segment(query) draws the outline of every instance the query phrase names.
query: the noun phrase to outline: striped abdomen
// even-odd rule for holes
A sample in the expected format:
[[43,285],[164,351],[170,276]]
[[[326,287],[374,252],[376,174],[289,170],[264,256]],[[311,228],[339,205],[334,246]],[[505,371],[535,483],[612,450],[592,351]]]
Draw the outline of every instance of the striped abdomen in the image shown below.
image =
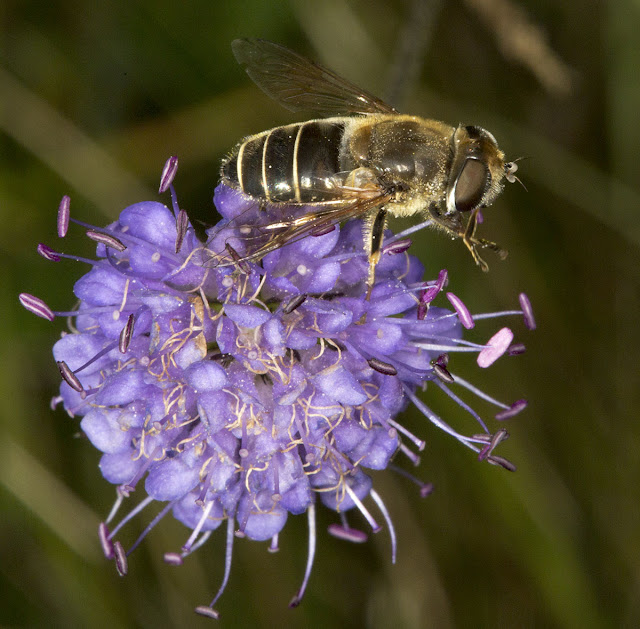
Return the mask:
[[340,196],[335,184],[340,183],[334,176],[342,171],[340,160],[342,140],[346,121],[342,118],[315,120],[279,127],[250,137],[236,147],[222,165],[221,174],[224,183],[241,190],[248,195],[274,203],[286,202],[309,203],[333,200]]

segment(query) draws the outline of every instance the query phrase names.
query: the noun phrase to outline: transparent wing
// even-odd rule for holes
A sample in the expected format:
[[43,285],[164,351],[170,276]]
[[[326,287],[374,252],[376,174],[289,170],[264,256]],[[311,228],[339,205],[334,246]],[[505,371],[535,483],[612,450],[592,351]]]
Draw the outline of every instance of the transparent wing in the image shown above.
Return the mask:
[[291,111],[312,111],[324,116],[384,114],[396,114],[396,110],[376,97],[359,88],[331,71],[281,45],[263,39],[237,39],[232,42],[232,50],[238,62],[245,67],[247,73],[256,84],[269,96]]
[[277,206],[271,206],[261,214],[253,209],[241,214],[214,231],[207,244],[207,257],[213,267],[239,265],[249,261],[257,261],[270,252],[308,236],[320,236],[333,230],[335,225],[352,218],[362,217],[372,210],[390,201],[392,195],[382,190],[352,191],[345,190],[345,194],[352,194],[352,200],[347,199],[335,204],[320,206],[288,206],[288,210]]

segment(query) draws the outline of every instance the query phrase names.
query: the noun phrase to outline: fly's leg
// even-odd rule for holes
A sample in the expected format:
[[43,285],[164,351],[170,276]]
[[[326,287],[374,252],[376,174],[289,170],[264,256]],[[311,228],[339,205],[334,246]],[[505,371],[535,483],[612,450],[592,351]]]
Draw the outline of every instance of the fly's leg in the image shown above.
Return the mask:
[[463,242],[470,252],[476,264],[481,268],[483,272],[488,272],[489,270],[488,264],[481,258],[477,251],[476,246],[479,243],[475,237],[475,232],[477,225],[477,215],[478,209],[473,210],[464,232],[459,234],[462,238]]
[[383,208],[376,213],[369,227],[365,231],[365,238],[368,234],[369,248],[369,254],[368,258],[369,264],[367,282],[366,300],[369,301],[370,299],[375,280],[375,273],[376,267],[380,259],[384,233],[386,222],[387,211]]
[[462,214],[458,212],[450,215],[442,214],[438,211],[438,207],[434,205],[429,208],[429,213],[437,225],[455,237],[461,238],[467,248],[470,252],[476,264],[485,272],[489,270],[487,263],[482,259],[477,250],[478,247],[487,248],[496,252],[501,259],[505,259],[509,253],[494,242],[474,236],[478,222],[479,207],[472,211],[465,227],[462,221]]
[[464,243],[470,252],[476,263],[484,272],[488,272],[489,268],[486,262],[480,256],[477,251],[477,246],[491,249],[497,253],[501,259],[505,259],[509,253],[494,242],[488,240],[474,237],[477,226],[477,220],[479,208],[475,208],[472,212],[464,232],[458,232],[458,235],[462,238]]

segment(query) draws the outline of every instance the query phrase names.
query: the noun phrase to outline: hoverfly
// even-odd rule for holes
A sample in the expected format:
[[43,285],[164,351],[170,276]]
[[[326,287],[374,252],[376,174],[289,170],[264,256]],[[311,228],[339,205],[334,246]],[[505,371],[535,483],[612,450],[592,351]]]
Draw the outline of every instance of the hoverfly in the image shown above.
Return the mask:
[[[274,209],[276,219],[263,227],[261,235],[241,258],[237,253],[224,265],[259,258],[291,241],[330,230],[336,224],[355,217],[364,219],[364,240],[369,258],[368,297],[373,286],[376,265],[380,257],[387,215],[402,217],[420,214],[428,216],[435,225],[455,237],[461,238],[477,264],[486,272],[488,267],[478,252],[478,247],[491,248],[504,257],[507,253],[494,243],[475,236],[479,210],[493,203],[503,188],[503,179],[514,183],[517,164],[506,161],[492,134],[478,126],[451,126],[439,121],[401,114],[394,108],[327,69],[278,44],[259,39],[239,39],[232,42],[233,54],[255,83],[269,96],[291,111],[312,111],[326,117],[274,128],[246,138],[237,145],[222,163],[221,176],[223,183]],[[312,206],[314,211],[295,216],[290,213],[290,207]]]

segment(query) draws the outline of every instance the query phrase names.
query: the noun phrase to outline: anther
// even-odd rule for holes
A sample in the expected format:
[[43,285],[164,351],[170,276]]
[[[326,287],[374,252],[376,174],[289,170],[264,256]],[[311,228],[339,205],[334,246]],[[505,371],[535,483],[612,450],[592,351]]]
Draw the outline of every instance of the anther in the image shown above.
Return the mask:
[[499,456],[492,455],[487,457],[487,461],[492,464],[498,465],[511,472],[515,472],[517,468],[513,463],[503,457]]
[[368,535],[359,529],[347,528],[338,524],[330,524],[328,527],[329,534],[336,538],[355,543],[365,543],[368,539]]
[[434,487],[433,483],[429,482],[428,483],[424,483],[420,488],[420,497],[425,498],[430,495],[434,491]]
[[528,403],[526,399],[522,399],[515,402],[507,409],[503,410],[499,412],[495,415],[495,419],[499,421],[503,421],[511,418],[519,413],[527,407]]
[[367,361],[370,367],[376,371],[384,375],[394,376],[397,375],[397,369],[392,365],[374,357]]
[[104,554],[107,559],[113,559],[115,555],[114,551],[114,547],[109,537],[110,533],[107,525],[103,522],[101,522],[98,529],[100,543]]
[[405,239],[401,239],[383,246],[382,250],[382,254],[395,255],[401,254],[408,250],[412,244],[411,239],[407,238]]
[[232,261],[235,262],[243,273],[247,274],[250,272],[250,268],[246,261],[242,260],[240,256],[236,250],[228,243],[226,243],[225,247]]
[[165,163],[162,173],[161,178],[159,189],[160,194],[164,193],[169,187],[172,183],[175,177],[177,171],[178,165],[178,160],[177,156],[171,156]]
[[40,242],[37,247],[37,253],[47,260],[55,262],[60,261],[61,257],[56,251],[47,246]]
[[478,460],[483,460],[487,458],[491,455],[493,451],[502,441],[506,440],[509,436],[508,432],[503,429],[499,429],[495,434],[491,435],[489,440],[484,448],[479,452],[478,456]]
[[219,619],[219,613],[211,607],[207,606],[197,606],[194,611],[198,614],[215,620]]
[[126,554],[122,545],[118,540],[114,544],[114,550],[115,562],[117,571],[120,576],[126,576],[128,569],[128,564]]
[[449,355],[446,353],[442,353],[444,354],[439,355],[436,359],[431,362],[434,372],[438,378],[444,382],[449,383],[453,383],[454,379],[450,372],[448,371],[447,367],[449,360]]
[[75,374],[66,363],[65,361],[57,361],[57,364],[62,377],[69,386],[73,389],[78,392],[82,392],[84,390],[82,385],[78,378]]
[[24,293],[19,294],[19,300],[23,307],[34,314],[50,321],[54,321],[55,317],[53,312],[44,301],[30,294]]
[[88,238],[94,241],[116,250],[120,252],[125,251],[127,247],[120,240],[113,236],[92,230],[87,230],[86,234]]
[[287,301],[282,305],[282,312],[285,314],[289,314],[294,311],[298,308],[305,302],[307,298],[307,294],[299,294],[294,296]]
[[530,301],[528,297],[525,293],[520,293],[519,298],[519,302],[523,312],[524,320],[526,327],[530,330],[536,329],[536,324],[532,308]]
[[473,328],[475,324],[472,316],[469,311],[460,298],[451,292],[448,292],[446,296],[449,301],[454,308],[462,325],[467,329]]
[[437,280],[435,285],[440,292],[444,287],[448,285],[448,272],[445,268],[439,271]]
[[174,565],[179,566],[183,564],[183,560],[182,556],[178,553],[172,552],[168,552],[164,554],[163,558],[165,562],[170,565]]
[[70,214],[70,196],[64,195],[61,200],[59,205],[57,219],[57,230],[58,236],[62,238],[66,236],[68,229]]
[[182,246],[187,230],[189,222],[188,216],[185,210],[181,209],[178,214],[176,225],[176,234],[175,253],[179,252]]
[[134,315],[133,313],[129,315],[127,322],[121,331],[119,337],[119,341],[118,345],[120,353],[125,354],[129,346],[133,333],[134,319]]

